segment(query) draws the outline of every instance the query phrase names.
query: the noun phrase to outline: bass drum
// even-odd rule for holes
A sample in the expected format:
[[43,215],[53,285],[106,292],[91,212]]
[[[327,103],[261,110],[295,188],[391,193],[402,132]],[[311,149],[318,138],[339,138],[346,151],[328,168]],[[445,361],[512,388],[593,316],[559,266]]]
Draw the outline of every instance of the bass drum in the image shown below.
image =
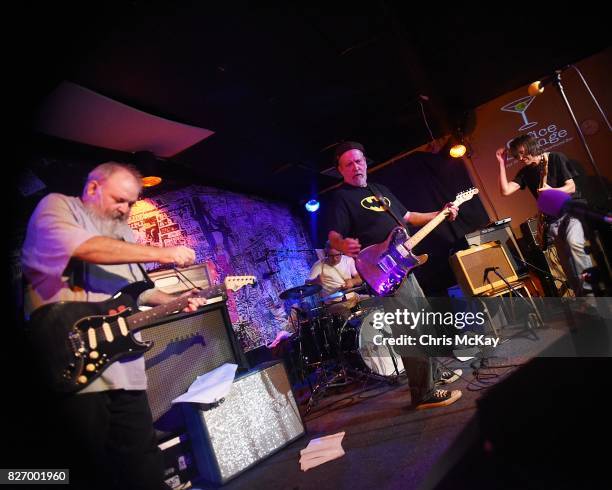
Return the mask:
[[401,357],[393,351],[392,347],[384,345],[376,345],[373,340],[376,335],[380,335],[383,331],[391,335],[391,328],[385,324],[382,330],[374,328],[374,323],[375,314],[384,312],[383,308],[371,308],[366,310],[358,310],[348,319],[340,333],[341,344],[344,354],[357,369],[362,369],[381,376],[388,377],[404,372],[404,366]]

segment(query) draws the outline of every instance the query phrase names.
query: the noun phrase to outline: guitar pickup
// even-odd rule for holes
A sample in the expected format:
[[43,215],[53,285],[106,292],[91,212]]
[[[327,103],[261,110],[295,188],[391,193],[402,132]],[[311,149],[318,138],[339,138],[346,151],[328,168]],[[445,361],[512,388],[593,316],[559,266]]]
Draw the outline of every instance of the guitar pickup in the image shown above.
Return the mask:
[[403,244],[399,244],[396,248],[397,249],[401,256],[405,258],[409,256],[410,252]]
[[386,274],[394,268],[397,264],[393,258],[389,255],[385,255],[382,260],[381,259],[378,263],[378,267]]

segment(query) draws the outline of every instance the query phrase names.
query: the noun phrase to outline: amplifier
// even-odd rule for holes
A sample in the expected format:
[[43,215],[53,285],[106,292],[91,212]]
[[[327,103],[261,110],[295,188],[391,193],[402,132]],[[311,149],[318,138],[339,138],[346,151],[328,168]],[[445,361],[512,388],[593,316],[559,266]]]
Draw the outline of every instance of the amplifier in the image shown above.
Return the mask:
[[211,405],[187,403],[182,404],[199,473],[204,480],[214,484],[223,484],[300,437],[306,432],[282,362],[275,362],[267,365],[263,365],[235,379],[230,392],[220,403]]
[[503,287],[506,283],[494,272],[486,273],[486,269],[492,267],[498,268],[497,272],[509,283],[519,280],[505,250],[501,245],[495,242],[491,242],[465,250],[460,251],[449,258],[451,267],[463,292],[467,296],[477,296],[483,293],[494,289]]
[[163,270],[149,273],[149,276],[154,283],[155,287],[169,294],[178,294],[197,287],[204,289],[211,285],[208,270],[205,264],[199,264],[189,267]]
[[490,242],[499,241],[506,253],[515,271],[520,275],[527,272],[527,268],[525,264],[525,258],[518,244],[511,227],[509,217],[504,220],[498,221],[494,225],[465,235],[468,246],[480,245]]
[[538,245],[536,240],[537,230],[537,217],[532,217],[520,225],[526,244],[526,252],[529,262],[535,265],[534,271],[538,276],[544,289],[546,296],[572,296],[573,292],[569,288],[566,275],[563,269],[559,258],[557,249],[554,243],[549,246],[546,251],[542,251]]
[[144,354],[148,385],[147,393],[158,437],[163,438],[185,431],[185,422],[181,410],[170,402],[175,398],[184,393],[198,376],[206,373],[226,363],[233,363],[246,367],[246,359],[235,338],[225,303],[219,302],[203,307],[192,313],[183,313],[163,320],[141,331],[142,340],[155,342],[153,347]]

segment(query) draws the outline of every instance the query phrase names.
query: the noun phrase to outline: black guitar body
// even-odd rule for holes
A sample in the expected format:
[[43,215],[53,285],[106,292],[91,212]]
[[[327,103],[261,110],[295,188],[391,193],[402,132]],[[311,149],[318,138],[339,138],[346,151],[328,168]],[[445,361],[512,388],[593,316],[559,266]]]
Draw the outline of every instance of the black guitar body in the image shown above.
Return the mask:
[[27,334],[38,365],[43,366],[40,374],[52,389],[61,393],[69,393],[77,391],[88,385],[98,377],[109,364],[120,359],[139,355],[151,348],[152,342],[138,342],[128,328],[125,318],[137,312],[136,299],[145,290],[151,287],[145,282],[137,282],[122,289],[110,299],[102,302],[81,302],[65,301],[46,305],[34,311],[27,327]]

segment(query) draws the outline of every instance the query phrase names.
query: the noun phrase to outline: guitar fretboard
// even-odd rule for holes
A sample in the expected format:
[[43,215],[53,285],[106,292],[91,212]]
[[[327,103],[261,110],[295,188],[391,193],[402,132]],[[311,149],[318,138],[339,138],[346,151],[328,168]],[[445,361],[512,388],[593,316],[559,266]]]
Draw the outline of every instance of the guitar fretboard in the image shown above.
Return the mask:
[[446,210],[443,210],[433,219],[421,228],[403,244],[410,250],[411,250],[421,241],[443,221],[444,221],[450,212]]
[[[150,323],[154,323],[157,319],[165,317],[173,313],[183,310],[189,304],[189,297],[179,297],[168,303],[157,306],[148,310],[136,313],[126,318],[127,323],[130,330],[143,327]],[[222,284],[214,287],[207,288],[196,295],[199,297],[209,298],[223,294],[226,287]]]

